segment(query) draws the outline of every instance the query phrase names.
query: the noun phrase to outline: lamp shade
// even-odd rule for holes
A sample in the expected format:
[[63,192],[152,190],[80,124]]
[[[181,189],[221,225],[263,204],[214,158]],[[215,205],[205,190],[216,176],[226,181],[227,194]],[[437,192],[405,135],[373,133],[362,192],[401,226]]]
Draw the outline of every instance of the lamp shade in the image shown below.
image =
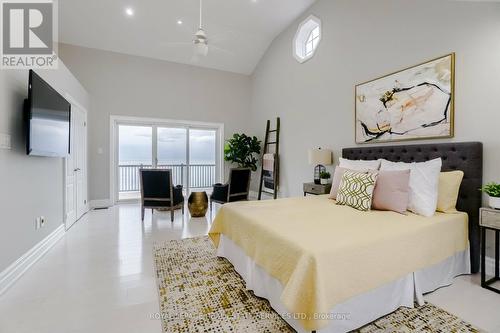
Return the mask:
[[310,149],[309,152],[309,164],[314,165],[331,165],[333,162],[333,153],[331,150],[318,148],[319,149]]

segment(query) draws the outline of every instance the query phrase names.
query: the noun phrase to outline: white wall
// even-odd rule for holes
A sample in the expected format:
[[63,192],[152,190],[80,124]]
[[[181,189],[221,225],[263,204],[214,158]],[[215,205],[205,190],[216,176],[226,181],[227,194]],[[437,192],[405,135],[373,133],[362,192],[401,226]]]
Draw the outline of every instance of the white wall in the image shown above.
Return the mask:
[[[0,272],[60,226],[63,222],[63,159],[57,158],[27,157],[26,152],[25,132],[23,125],[23,100],[27,98],[28,70],[0,70],[0,133],[12,135],[12,150],[0,150]],[[58,70],[51,70],[37,71],[45,80],[63,95],[67,92],[81,104],[88,107],[89,103],[89,96],[83,88],[64,65],[61,61]],[[40,216],[46,217],[46,224],[44,228],[35,231],[35,218]]]
[[[224,123],[226,138],[235,132],[244,131],[248,124],[251,87],[250,77],[216,70],[205,69],[163,61],[86,48],[64,44],[59,44],[60,56],[76,75],[92,96],[92,106],[89,115],[89,179],[90,183],[89,194],[91,200],[105,200],[110,198],[109,187],[109,129],[110,115],[117,115]],[[103,150],[102,154],[97,153],[99,148]]]
[[[500,163],[500,140],[498,134],[500,119],[500,106],[497,99],[500,94],[500,3],[487,3],[435,0],[319,0],[273,42],[253,75],[252,118],[251,130],[263,136],[263,121],[281,115],[282,126],[281,167],[281,191],[283,196],[300,195],[303,182],[312,180],[313,167],[307,164],[307,149],[313,147],[328,147],[334,149],[337,158],[342,148],[354,146],[354,85],[451,52],[456,52],[456,134],[454,139],[441,141],[483,141],[485,150],[485,179],[500,181],[498,170]],[[292,56],[292,41],[299,22],[312,13],[322,19],[323,38],[315,56],[304,64],[297,63]]]

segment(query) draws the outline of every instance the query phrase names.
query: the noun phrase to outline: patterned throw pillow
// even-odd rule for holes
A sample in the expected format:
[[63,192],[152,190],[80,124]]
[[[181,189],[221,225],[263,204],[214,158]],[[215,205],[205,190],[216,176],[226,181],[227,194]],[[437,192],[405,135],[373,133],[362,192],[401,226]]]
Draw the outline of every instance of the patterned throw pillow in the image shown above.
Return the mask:
[[372,203],[372,197],[377,177],[377,173],[367,172],[346,171],[343,175],[337,196],[337,204],[342,205],[346,205],[361,211],[366,211],[370,210]]

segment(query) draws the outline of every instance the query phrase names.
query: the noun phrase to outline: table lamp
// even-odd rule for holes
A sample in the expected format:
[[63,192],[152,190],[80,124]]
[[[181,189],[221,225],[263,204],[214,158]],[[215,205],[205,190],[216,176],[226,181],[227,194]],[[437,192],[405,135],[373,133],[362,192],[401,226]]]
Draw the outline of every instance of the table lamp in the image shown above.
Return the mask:
[[333,162],[333,152],[328,149],[324,149],[319,148],[315,149],[309,149],[309,165],[315,165],[314,174],[314,184],[321,184],[320,176],[321,172],[326,171],[325,165],[331,165]]

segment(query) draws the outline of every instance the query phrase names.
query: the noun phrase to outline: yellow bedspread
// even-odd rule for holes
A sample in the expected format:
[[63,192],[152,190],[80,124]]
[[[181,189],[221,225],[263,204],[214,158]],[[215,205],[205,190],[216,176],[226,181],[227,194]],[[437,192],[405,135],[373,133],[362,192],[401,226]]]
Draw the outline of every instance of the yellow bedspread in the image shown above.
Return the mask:
[[284,289],[280,299],[290,312],[302,315],[301,323],[306,330],[316,330],[327,325],[327,320],[321,320],[318,315],[327,314],[334,306],[355,296],[371,290],[418,270],[438,263],[468,247],[468,218],[465,213],[449,214],[438,213],[433,217],[427,218],[412,214],[406,216],[392,212],[373,211],[361,212],[346,206],[339,206],[325,196],[315,197],[282,199],[274,201],[243,202],[224,205],[217,214],[209,235],[217,247],[221,233],[228,237],[269,274],[280,281]]

